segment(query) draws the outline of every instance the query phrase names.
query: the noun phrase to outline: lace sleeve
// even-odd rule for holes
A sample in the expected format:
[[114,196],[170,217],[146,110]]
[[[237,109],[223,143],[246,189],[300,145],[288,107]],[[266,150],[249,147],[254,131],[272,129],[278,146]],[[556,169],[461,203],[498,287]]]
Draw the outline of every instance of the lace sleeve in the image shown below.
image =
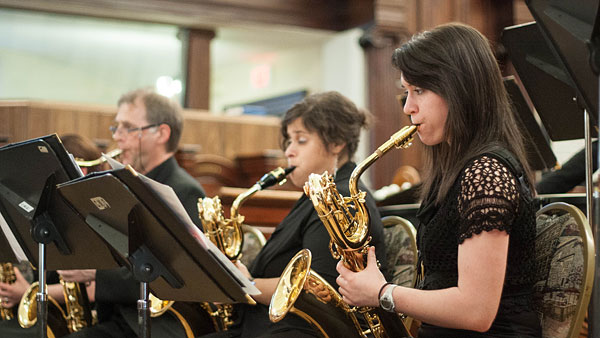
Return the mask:
[[496,158],[485,155],[472,161],[465,169],[460,177],[460,192],[458,196],[459,230],[459,243],[470,237],[483,231],[490,231],[496,229],[504,231],[510,234],[512,224],[518,211],[519,199],[518,181],[510,169]]

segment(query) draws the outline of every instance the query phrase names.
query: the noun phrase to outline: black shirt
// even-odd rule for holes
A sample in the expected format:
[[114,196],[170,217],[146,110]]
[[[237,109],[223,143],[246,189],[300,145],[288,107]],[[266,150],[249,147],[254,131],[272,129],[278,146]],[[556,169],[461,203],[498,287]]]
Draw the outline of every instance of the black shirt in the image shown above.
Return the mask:
[[531,194],[521,174],[521,183],[506,160],[495,154],[483,154],[468,162],[443,201],[439,206],[434,203],[435,196],[431,193],[419,210],[418,216],[421,221],[418,230],[418,244],[425,274],[420,289],[432,290],[456,287],[458,282],[458,246],[465,240],[484,231],[499,230],[507,232],[510,236],[505,279],[498,314],[489,331],[485,333],[442,328],[424,323],[418,337],[510,337],[536,337],[540,335],[539,321],[533,309],[532,301],[535,265],[535,210]]
[[[335,269],[337,262],[332,256],[329,247],[330,237],[308,197],[304,194],[296,203],[290,212],[278,226],[254,261],[250,269],[251,275],[256,278],[274,278],[279,277],[290,260],[297,252],[304,248],[311,249],[312,259],[311,269],[315,271],[337,290],[338,286],[335,281],[338,275]],[[260,304],[253,306],[241,304],[238,307],[239,321],[237,329],[241,331],[241,337],[253,337],[263,334],[287,331],[314,332],[307,322],[292,314],[288,314],[284,319],[277,323],[270,323],[267,306]],[[385,266],[385,248],[381,218],[371,194],[367,193],[366,202],[370,215],[370,223],[372,240],[370,244],[375,246],[378,258],[383,270]],[[339,193],[343,196],[350,196],[348,184],[350,176],[356,164],[347,161],[337,172],[334,180]],[[368,191],[363,185],[359,184],[360,191]]]

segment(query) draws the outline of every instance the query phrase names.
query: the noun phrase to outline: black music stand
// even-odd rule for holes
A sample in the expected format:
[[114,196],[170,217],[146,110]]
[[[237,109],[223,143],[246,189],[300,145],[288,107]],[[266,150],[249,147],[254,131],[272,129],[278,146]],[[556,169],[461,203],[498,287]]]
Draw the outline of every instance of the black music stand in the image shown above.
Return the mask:
[[176,301],[248,302],[247,294],[255,294],[259,292],[251,283],[192,222],[179,200],[171,188],[138,174],[130,166],[101,173],[94,173],[82,178],[58,185],[57,190],[85,219],[87,224],[119,255],[121,264],[131,270],[135,279],[140,283],[140,299],[138,303],[139,337],[150,337],[149,304],[148,285],[157,297]]
[[533,111],[531,110],[513,76],[504,78],[504,84],[511,99],[518,122],[525,139],[525,144],[528,160],[533,170],[547,170],[556,167],[557,160],[552,150],[548,135],[544,127],[538,123]]
[[540,28],[543,35],[556,56],[560,59],[576,90],[577,99],[583,107],[589,111],[594,123],[598,125],[598,71],[600,60],[597,55],[600,47],[597,41],[600,37],[598,36],[600,7],[598,0],[583,0],[571,1],[549,0],[526,0],[527,5]]
[[579,139],[584,137],[584,115],[582,109],[573,99],[576,95],[575,86],[562,63],[546,42],[537,24],[534,22],[505,28],[502,34],[502,41],[508,52],[510,59],[550,138],[555,141]]
[[[56,193],[56,185],[82,175],[66,151],[57,135],[55,134],[39,138],[0,147],[0,211],[27,259],[38,269],[39,281],[39,291],[36,296],[38,303],[37,312],[41,337],[47,337],[47,306],[46,269],[112,268],[118,266],[111,252],[103,243]],[[94,250],[95,256],[89,255],[90,250]]]

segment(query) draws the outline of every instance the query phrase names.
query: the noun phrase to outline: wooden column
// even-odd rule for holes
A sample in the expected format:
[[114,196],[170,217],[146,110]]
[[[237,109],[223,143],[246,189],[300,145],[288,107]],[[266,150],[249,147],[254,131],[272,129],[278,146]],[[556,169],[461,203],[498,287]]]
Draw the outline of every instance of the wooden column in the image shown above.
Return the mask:
[[[400,76],[400,72],[392,66],[391,59],[393,52],[399,45],[400,37],[392,35],[386,36],[378,35],[381,33],[371,32],[371,40],[369,44],[363,39],[363,46],[366,56],[368,72],[369,108],[375,117],[375,122],[371,128],[371,149],[374,149],[384,143],[393,134],[403,126],[410,124],[409,118],[403,113],[401,104],[397,101],[396,96],[402,92],[397,86]],[[409,165],[420,168],[420,157],[418,151],[420,141],[416,140],[408,150],[392,150],[372,165],[371,178],[375,190],[391,183],[396,170],[402,165]]]
[[214,31],[210,30],[190,29],[186,31],[187,33],[187,48],[186,55],[187,65],[186,83],[185,108],[210,110],[210,44],[215,35]]
[[[466,23],[479,30],[491,40],[493,47],[497,47],[503,28],[513,24],[513,1],[477,0],[375,0],[375,23],[365,34],[361,40],[367,61],[369,110],[377,117],[371,132],[371,150],[388,140],[393,133],[410,122],[407,116],[403,114],[401,105],[397,101],[395,96],[402,92],[397,85],[401,74],[391,65],[392,52],[414,33],[432,28],[440,24],[454,21]],[[410,165],[421,170],[421,153],[422,145],[417,139],[409,149],[392,151],[374,164],[371,173],[374,190],[390,184],[397,169],[402,165]]]

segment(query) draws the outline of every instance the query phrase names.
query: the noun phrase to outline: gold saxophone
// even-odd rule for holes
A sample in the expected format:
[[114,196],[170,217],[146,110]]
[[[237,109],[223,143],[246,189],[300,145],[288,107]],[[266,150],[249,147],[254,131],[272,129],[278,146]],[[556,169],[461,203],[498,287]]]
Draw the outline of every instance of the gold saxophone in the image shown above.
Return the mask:
[[[0,263],[0,281],[4,283],[11,284],[15,282],[16,278],[13,267],[12,263]],[[13,309],[3,307],[0,301],[0,320],[10,320],[14,318]]]
[[94,167],[99,165],[107,161],[105,157],[115,158],[119,157],[121,155],[122,151],[121,149],[114,149],[105,154],[105,155],[93,160],[86,160],[78,158],[75,158],[75,161],[78,166],[83,167]]
[[[244,202],[257,192],[278,183],[283,184],[287,175],[296,168],[295,167],[283,168],[280,167],[266,174],[250,188],[242,194],[238,195],[232,204],[230,211],[230,219],[225,219],[222,205],[218,196],[211,198],[202,198],[198,200],[198,206],[199,216],[202,222],[205,235],[233,262],[241,257],[244,237],[242,227],[244,216],[239,213],[239,209]],[[233,309],[232,304],[221,304],[203,303],[202,306],[211,316],[214,326],[217,331],[223,331],[228,329],[233,323],[232,319]]]
[[[49,330],[57,337],[82,330],[84,328],[95,324],[96,320],[93,316],[84,283],[66,282],[60,277],[60,284],[62,285],[66,311],[60,306],[56,300],[49,296],[48,321]],[[18,309],[18,320],[21,327],[26,328],[34,326],[37,321],[37,306],[36,295],[39,289],[39,282],[33,282],[24,294],[20,302]]]
[[[310,269],[311,255],[309,250],[303,249],[290,261],[282,274],[270,303],[269,314],[271,321],[276,322],[284,318],[288,312],[293,312],[315,326],[323,336],[366,337],[370,335],[377,338],[390,337],[411,337],[398,314],[386,312],[379,308],[350,306],[343,301],[341,295],[324,279]],[[331,238],[330,251],[335,259],[341,259],[347,267],[353,271],[362,271],[365,266],[365,257],[370,239],[369,215],[365,203],[366,193],[358,190],[358,181],[361,174],[374,162],[394,147],[399,148],[409,147],[417,130],[417,126],[406,126],[396,133],[354,169],[349,180],[350,197],[342,197],[338,192],[332,176],[326,172],[321,175],[311,174],[304,187]],[[368,328],[361,327],[358,315],[361,315]]]

